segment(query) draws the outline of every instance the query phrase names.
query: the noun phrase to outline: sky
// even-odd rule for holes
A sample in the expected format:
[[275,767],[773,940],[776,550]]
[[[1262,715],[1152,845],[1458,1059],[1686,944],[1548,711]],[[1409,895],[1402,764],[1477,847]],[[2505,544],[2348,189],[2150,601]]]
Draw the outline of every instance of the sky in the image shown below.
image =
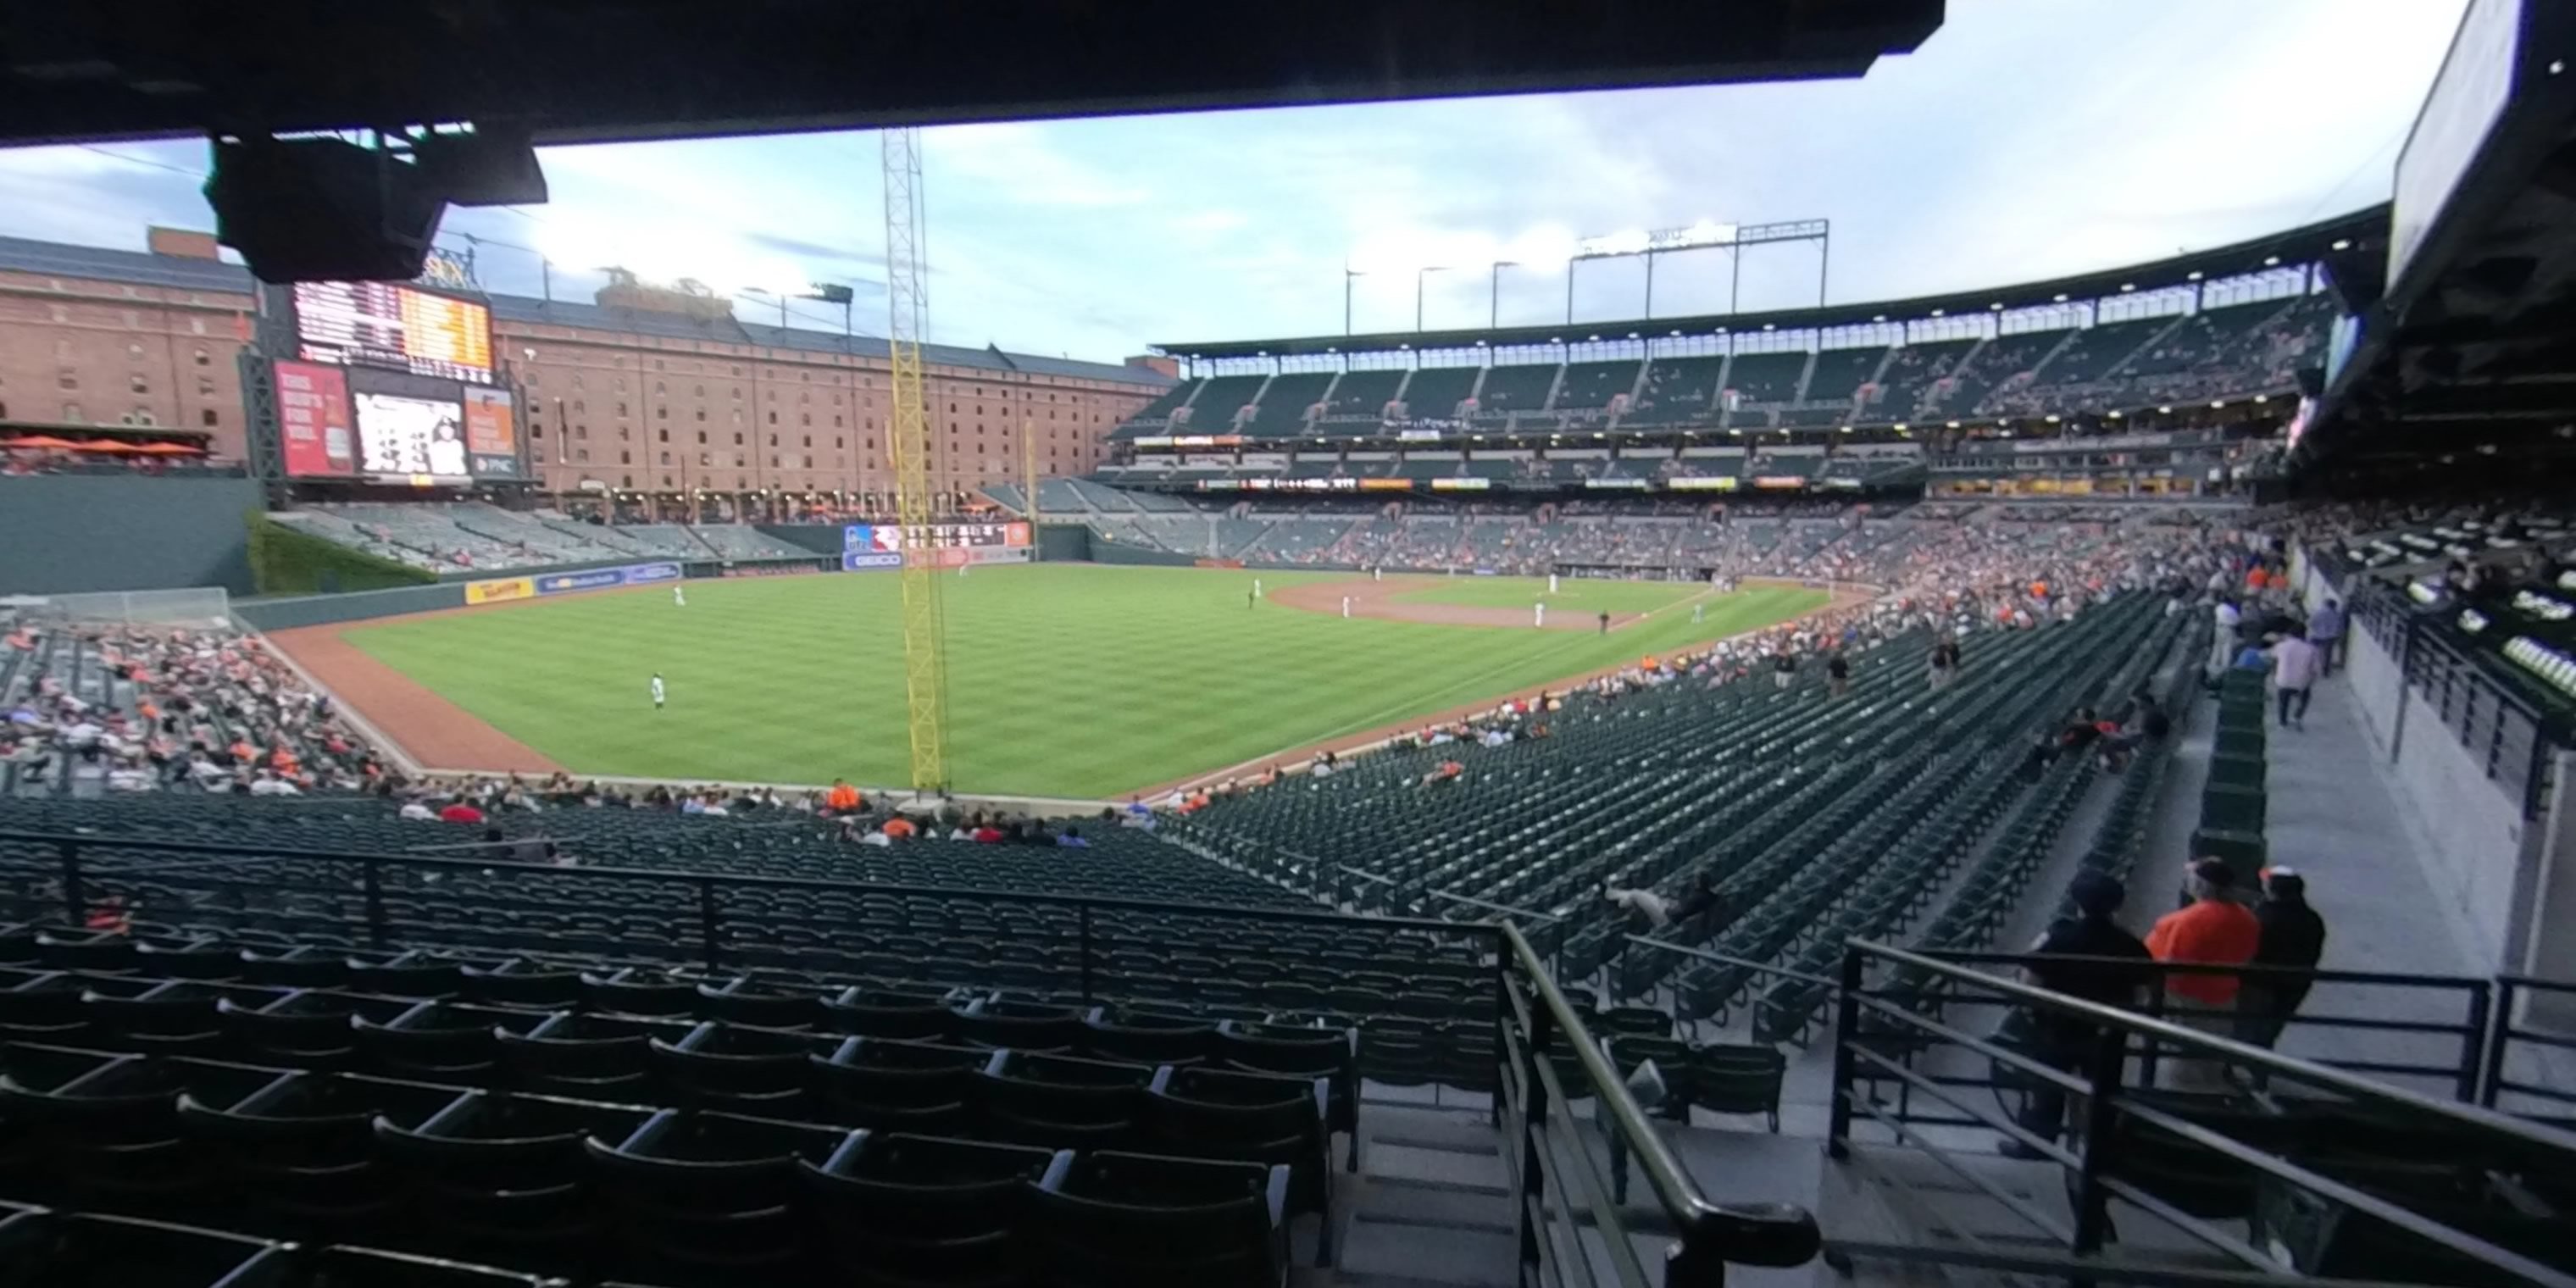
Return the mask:
[[[1846,304],[2043,279],[2249,239],[2386,200],[2396,157],[2465,0],[1949,0],[1946,25],[1913,54],[1881,59],[1863,79],[943,127],[924,132],[931,339],[1111,362],[1157,343],[1340,334],[1393,330],[1432,328],[1546,323],[1566,316],[1565,244],[1627,230],[1826,219],[1833,223],[1826,296]],[[857,330],[885,331],[879,139],[868,132],[544,149],[552,199],[541,207],[450,211],[440,244],[468,248],[488,290],[537,295],[545,259],[557,298],[587,299],[611,264],[663,281],[689,276],[725,292],[823,282],[852,283]],[[139,250],[147,223],[207,229],[202,143],[176,141],[0,151],[0,233]],[[1740,307],[1749,311],[1814,303],[1821,259],[1812,245],[1781,244],[1745,254]],[[1726,311],[1728,255],[1703,250],[1659,259],[1651,308],[1658,317]],[[1577,320],[1633,320],[1646,310],[1642,267],[1633,260],[1581,264],[1572,300]],[[796,325],[839,327],[837,307],[793,304]],[[744,299],[742,316],[775,321],[775,303]]]

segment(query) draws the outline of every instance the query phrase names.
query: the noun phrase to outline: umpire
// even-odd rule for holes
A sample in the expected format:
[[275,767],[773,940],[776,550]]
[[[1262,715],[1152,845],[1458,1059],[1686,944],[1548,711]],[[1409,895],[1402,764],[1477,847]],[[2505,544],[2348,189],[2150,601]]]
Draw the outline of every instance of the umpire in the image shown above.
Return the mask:
[[[2090,870],[2077,873],[2066,894],[2073,914],[2054,921],[2029,951],[2041,959],[2027,964],[2023,978],[2033,986],[2102,1005],[2129,1007],[2153,978],[2152,957],[2142,941],[2113,920],[2126,895],[2121,881]],[[2034,1010],[2023,1015],[2026,1056],[2072,1074],[2085,1070],[2099,1027],[2058,1013]],[[2062,1132],[2068,1102],[2068,1091],[2054,1083],[2033,1079],[2016,1124],[2039,1139],[2054,1142]],[[2046,1157],[2019,1140],[2007,1138],[2000,1144],[2004,1155],[2019,1158]]]

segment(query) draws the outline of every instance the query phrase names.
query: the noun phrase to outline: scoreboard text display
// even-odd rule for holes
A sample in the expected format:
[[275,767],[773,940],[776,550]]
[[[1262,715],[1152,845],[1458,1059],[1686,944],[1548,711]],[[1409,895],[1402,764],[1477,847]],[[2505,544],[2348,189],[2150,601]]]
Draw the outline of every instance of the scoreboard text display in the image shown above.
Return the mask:
[[[927,530],[926,548],[937,549],[985,547],[1027,547],[1033,542],[1030,526],[1027,522],[970,522],[931,525]],[[895,525],[845,525],[844,552],[901,552],[904,548],[902,529]]]
[[487,385],[494,382],[489,310],[485,305],[394,282],[306,282],[292,287],[299,357],[308,362],[389,367],[421,375]]

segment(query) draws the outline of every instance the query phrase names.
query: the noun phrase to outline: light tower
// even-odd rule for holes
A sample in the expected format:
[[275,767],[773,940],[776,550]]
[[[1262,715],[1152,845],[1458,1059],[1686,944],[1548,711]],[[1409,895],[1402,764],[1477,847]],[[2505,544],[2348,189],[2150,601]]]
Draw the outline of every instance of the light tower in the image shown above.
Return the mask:
[[925,217],[919,132],[908,128],[886,130],[881,137],[889,319],[890,400],[889,451],[894,470],[897,518],[905,563],[899,573],[912,784],[916,792],[940,792],[949,787],[944,627],[932,526],[935,506],[930,467],[932,443],[925,398],[922,345],[927,329],[926,269],[922,252]]

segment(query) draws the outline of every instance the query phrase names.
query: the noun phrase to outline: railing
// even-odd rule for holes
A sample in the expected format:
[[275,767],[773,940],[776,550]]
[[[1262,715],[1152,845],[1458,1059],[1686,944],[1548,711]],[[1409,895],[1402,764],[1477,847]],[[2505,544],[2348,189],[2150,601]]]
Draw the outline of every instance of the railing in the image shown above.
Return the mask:
[[[2281,1263],[2301,1256],[2323,1257],[2349,1216],[2362,1236],[2384,1235],[2381,1224],[2410,1236],[2393,1269],[2403,1282],[2416,1280],[2403,1254],[2441,1260],[2450,1281],[2576,1288],[2576,1277],[2476,1232],[2426,1213],[2456,1207],[2391,1198],[2360,1173],[2350,1153],[2334,1164],[2267,1124],[2295,1124],[2304,1112],[2340,1133],[2323,1147],[2362,1145],[2385,1134],[2401,1156],[2409,1140],[2450,1158],[2509,1156],[2532,1175],[2564,1175],[2576,1168],[2576,1133],[2402,1088],[2128,1010],[2081,1001],[1944,960],[1881,945],[1853,942],[1843,962],[1828,1153],[1853,1161],[1856,1126],[1865,1122],[1993,1201],[2036,1233],[1915,1244],[1837,1240],[1825,1251],[1830,1262],[1885,1258],[2096,1282],[2247,1286],[2319,1283]],[[2015,1042],[1981,1037],[1909,1005],[1927,995],[1926,983],[1873,991],[1866,978],[1872,966],[1898,968],[1946,992],[1951,1006],[1972,992],[2056,1025],[2053,1039]],[[2113,1200],[2181,1232],[2224,1263],[2109,1257]],[[2154,1047],[2199,1066],[2199,1082],[2225,1087],[2224,1069],[2239,1070],[2274,1114],[2244,1113],[2233,1096],[2150,1092],[2131,1058]],[[1975,1161],[1997,1137],[2064,1171],[2072,1215],[2064,1220]],[[1990,1064],[1990,1078],[1936,1077],[1925,1071],[1947,1053]],[[2022,1114],[2006,1114],[2001,1095],[2009,1087],[2028,1095]],[[1960,1149],[1959,1125],[1982,1129],[1973,1148]],[[1957,1116],[1914,1113],[1915,1097]],[[2246,1218],[2252,1238],[2239,1236],[2220,1222]],[[2064,1117],[2075,1125],[2070,1145],[2057,1138]],[[1972,1093],[1980,1085],[1994,1092],[1991,1109]],[[1882,1099],[1881,1086],[1901,1088],[1904,1099]],[[2301,1224],[2321,1206],[2330,1215]]]
[[2529,1021],[2529,1010],[2546,1009],[2562,1020],[2576,1013],[2576,983],[2507,975],[2498,977],[2494,1019],[2477,1095],[2478,1103],[2485,1107],[2524,1110],[2564,1119],[2576,1115],[2576,1092],[2526,1080],[2515,1071],[2530,1064],[2576,1066],[2576,1034],[2567,1028],[2545,1029]]
[[[1779,1267],[1803,1265],[1815,1255],[1821,1240],[1811,1214],[1792,1205],[1724,1205],[1711,1202],[1669,1148],[1517,928],[1497,922],[1508,949],[1501,980],[1502,1088],[1499,1100],[1506,1162],[1512,1173],[1522,1285],[1643,1285],[1659,1282],[1628,1236],[1630,1220],[1618,1198],[1627,1158],[1633,1157],[1677,1240],[1667,1250],[1659,1281],[1671,1288],[1713,1288],[1724,1283],[1726,1262]],[[1577,1117],[1572,1106],[1585,1098],[1595,1103],[1592,1119]]]
[[[1054,908],[1074,919],[1080,999],[1087,1005],[1116,996],[1115,950],[1124,942],[1115,914],[1153,914],[1325,927],[1397,943],[1465,939],[1492,970],[1496,1086],[1493,1110],[1514,1179],[1523,1283],[1723,1288],[1726,1263],[1792,1267],[1812,1259],[1820,1243],[1813,1219],[1799,1207],[1714,1204],[1683,1169],[1520,931],[1504,921],[1462,922],[1130,898],[616,867],[535,865],[423,854],[370,854],[96,836],[0,832],[0,845],[47,846],[54,860],[40,869],[0,862],[0,908],[47,917],[78,931],[102,894],[137,889],[137,881],[195,897],[281,892],[262,864],[307,863],[348,872],[328,887],[283,890],[357,898],[361,913],[351,922],[298,915],[298,929],[348,928],[374,948],[392,953],[436,937],[437,928],[394,920],[389,902],[417,892],[396,885],[404,875],[524,883],[530,897],[473,895],[457,930],[484,929],[476,912],[541,909],[596,910],[614,893],[651,892],[661,912],[694,917],[695,936],[681,956],[712,971],[750,948],[725,911],[732,891],[829,892]],[[1675,1239],[1659,1275],[1642,1262],[1629,1236],[1630,1228],[1669,1230]],[[1630,1208],[1613,1195],[1631,1157],[1653,1192],[1651,1209]],[[669,958],[674,943],[618,944],[630,956]],[[882,927],[840,924],[842,935],[865,935]],[[1586,1099],[1596,1107],[1588,1120],[1571,1111]],[[551,951],[587,947],[549,941]]]

